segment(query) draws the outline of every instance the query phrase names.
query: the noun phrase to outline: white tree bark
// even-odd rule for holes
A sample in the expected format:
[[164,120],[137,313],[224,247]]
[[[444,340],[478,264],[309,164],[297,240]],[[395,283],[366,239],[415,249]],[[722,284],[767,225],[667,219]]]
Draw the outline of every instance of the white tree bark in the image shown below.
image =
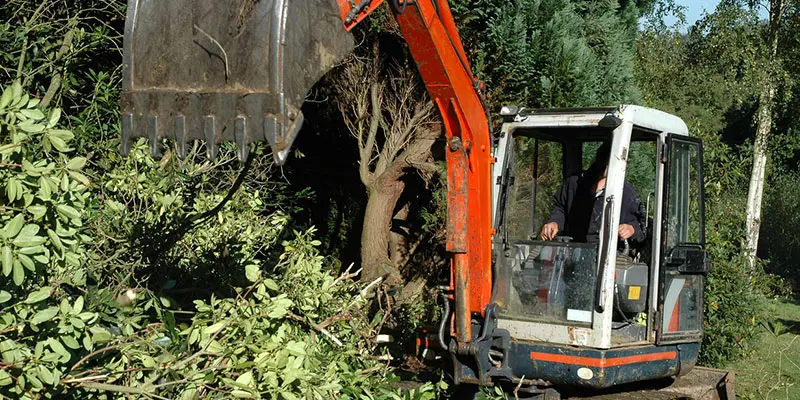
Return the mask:
[[753,268],[755,264],[761,221],[761,214],[764,184],[768,158],[768,143],[772,122],[772,102],[774,95],[774,85],[766,83],[760,97],[760,103],[757,114],[757,131],[754,149],[754,159],[749,188],[746,221],[747,230],[746,247],[746,253],[750,267]]
[[762,74],[762,87],[757,114],[757,130],[754,148],[754,157],[749,188],[746,221],[747,232],[745,251],[751,270],[755,267],[762,213],[763,190],[768,160],[768,147],[772,124],[772,112],[776,83],[778,41],[781,20],[786,6],[786,0],[769,0],[769,25],[766,60]]

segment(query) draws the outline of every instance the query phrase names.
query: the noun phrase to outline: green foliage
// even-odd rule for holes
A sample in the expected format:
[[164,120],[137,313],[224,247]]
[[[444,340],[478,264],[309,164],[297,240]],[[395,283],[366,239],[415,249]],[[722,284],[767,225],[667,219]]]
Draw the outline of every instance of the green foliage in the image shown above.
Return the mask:
[[[0,70],[7,76],[18,76],[23,84],[9,85],[0,116],[0,149],[2,182],[0,264],[11,266],[0,287],[0,398],[230,398],[237,395],[268,398],[437,398],[447,385],[426,384],[414,390],[393,389],[391,369],[373,359],[374,320],[361,309],[370,295],[350,279],[331,276],[340,265],[319,255],[311,231],[293,234],[293,216],[308,193],[291,193],[262,148],[255,148],[248,172],[235,160],[235,149],[224,145],[217,160],[208,160],[198,143],[183,161],[169,147],[158,161],[149,156],[145,141],[135,142],[129,158],[118,154],[121,32],[125,5],[122,1],[91,0],[67,7],[56,1],[13,0],[0,5]],[[27,91],[69,110],[68,116],[38,106]]]
[[780,281],[764,271],[765,263],[759,262],[752,270],[744,255],[745,219],[746,199],[751,162],[749,145],[745,144],[737,148],[723,140],[732,136],[727,132],[741,128],[739,123],[749,129],[752,116],[748,115],[753,99],[757,94],[753,69],[756,64],[755,51],[757,44],[758,26],[754,14],[724,1],[718,10],[701,21],[686,34],[652,21],[638,39],[636,77],[647,105],[678,115],[686,121],[690,131],[704,141],[706,209],[706,240],[713,264],[707,282],[705,294],[706,323],[701,363],[720,366],[748,354],[757,342],[760,323],[770,319],[765,299],[780,290]]
[[87,160],[82,157],[73,157],[70,146],[73,136],[72,132],[60,128],[61,109],[48,110],[37,107],[39,100],[29,98],[18,81],[3,89],[0,98],[0,161],[0,177],[5,189],[0,206],[0,222],[3,226],[1,244],[3,282],[0,286],[0,334],[0,352],[3,361],[0,365],[0,395],[18,398],[34,398],[53,394],[53,389],[67,374],[77,355],[91,350],[109,334],[100,324],[99,315],[81,289],[85,284],[86,245],[92,239],[82,233],[90,181],[82,172]]
[[[436,398],[445,387],[429,384],[408,392],[392,388],[386,365],[366,356],[375,352],[375,320],[360,312],[370,293],[346,277],[335,278],[327,270],[327,260],[317,252],[313,229],[295,233],[295,239],[283,243],[273,266],[257,258],[279,240],[289,220],[281,211],[265,215],[258,191],[243,193],[217,216],[217,226],[187,234],[181,242],[187,251],[162,251],[176,275],[195,273],[199,263],[220,260],[207,252],[227,237],[241,237],[229,255],[234,264],[215,263],[216,268],[234,270],[249,284],[237,289],[232,282],[217,283],[219,289],[230,287],[236,295],[194,298],[192,307],[184,310],[171,291],[177,282],[164,281],[159,290],[140,287],[115,295],[114,287],[129,282],[97,259],[108,248],[96,234],[137,233],[131,225],[138,221],[153,222],[185,213],[188,200],[177,174],[187,179],[212,167],[210,163],[171,165],[168,157],[158,162],[145,155],[142,143],[102,179],[102,186],[91,183],[82,171],[87,159],[71,156],[72,132],[58,128],[60,110],[40,110],[16,82],[0,95],[0,132],[5,140],[0,147],[5,194],[1,208],[3,273],[8,278],[0,288],[0,332],[4,333],[0,346],[0,395],[16,398],[51,398],[64,393],[83,398],[153,397],[190,399],[197,398],[404,398],[425,400]],[[192,200],[196,215],[218,201],[220,196],[205,191]],[[117,247],[117,266],[133,249],[130,244]],[[138,277],[142,266],[131,263],[127,273]],[[192,260],[187,253],[198,253]]]
[[493,387],[482,387],[478,393],[474,396],[475,400],[505,400],[509,399],[508,395],[504,392],[502,388],[498,386]]
[[[241,290],[233,297],[194,301],[196,312],[189,323],[176,325],[174,319],[166,318],[165,323],[151,328],[137,341],[120,344],[120,354],[105,363],[104,370],[112,377],[101,384],[83,384],[88,393],[98,390],[180,399],[211,398],[274,398],[291,399],[308,398],[321,399],[333,397],[346,399],[391,398],[401,393],[387,385],[388,379],[369,371],[385,371],[385,365],[364,356],[374,350],[372,323],[364,314],[354,314],[366,301],[358,285],[349,279],[336,279],[325,270],[326,260],[314,249],[319,243],[312,239],[314,231],[296,232],[296,238],[283,244],[285,251],[271,273],[276,279],[268,278],[258,269],[248,275],[255,284]],[[428,385],[409,395],[414,399],[431,399],[435,386]]]
[[633,2],[564,0],[534,0],[490,1],[461,0],[451,2],[477,75],[488,83],[490,107],[497,108],[503,104],[513,103],[530,107],[564,107],[595,106],[626,102],[638,102],[639,96],[633,81],[633,62],[638,12]]
[[797,267],[797,261],[800,257],[800,232],[797,228],[800,224],[800,204],[797,200],[800,195],[800,188],[797,184],[800,175],[796,171],[776,176],[773,185],[767,190],[764,214],[769,217],[764,219],[761,232],[760,253],[770,261],[769,270],[787,279],[797,292],[800,287],[800,271]]

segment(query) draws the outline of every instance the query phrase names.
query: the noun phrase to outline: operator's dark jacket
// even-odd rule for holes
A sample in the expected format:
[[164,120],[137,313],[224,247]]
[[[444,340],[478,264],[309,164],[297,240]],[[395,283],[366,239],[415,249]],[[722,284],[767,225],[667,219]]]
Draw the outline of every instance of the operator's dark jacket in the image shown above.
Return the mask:
[[[577,242],[598,242],[602,219],[604,196],[604,191],[598,197],[593,190],[595,180],[589,178],[584,174],[569,177],[563,183],[555,195],[554,203],[549,222],[557,222],[561,235],[570,236]],[[631,240],[638,243],[644,242],[645,236],[646,217],[640,201],[631,183],[625,180],[623,190],[623,196],[620,217],[620,224],[631,224],[634,228],[635,232]]]

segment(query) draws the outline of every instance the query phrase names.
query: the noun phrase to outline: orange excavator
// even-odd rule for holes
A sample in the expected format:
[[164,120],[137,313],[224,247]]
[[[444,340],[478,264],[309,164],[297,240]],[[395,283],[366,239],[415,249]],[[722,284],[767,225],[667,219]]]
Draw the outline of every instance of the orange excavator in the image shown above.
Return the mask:
[[[536,110],[509,106],[501,109],[502,128],[492,133],[484,100],[483,83],[474,77],[446,0],[387,0],[431,97],[439,111],[445,129],[448,195],[447,248],[452,279],[442,295],[444,308],[437,344],[451,356],[455,384],[511,384],[533,395],[552,399],[581,387],[588,390],[626,390],[627,385],[653,381],[668,398],[733,398],[732,374],[695,367],[703,332],[703,288],[709,264],[705,249],[701,144],[678,117],[643,107],[625,105],[605,108]],[[129,0],[124,38],[122,114],[122,150],[126,153],[133,137],[149,137],[152,154],[157,155],[163,138],[175,140],[178,156],[185,156],[191,141],[204,140],[209,156],[214,157],[221,142],[235,141],[240,159],[246,159],[252,142],[268,141],[277,164],[283,164],[303,123],[302,104],[313,84],[355,48],[350,30],[385,2],[381,0]],[[603,144],[609,149],[601,161],[608,168],[605,189],[597,194],[597,238],[578,237],[562,223],[554,240],[537,240],[538,230],[547,220],[560,181],[589,171],[592,153]],[[630,182],[646,199],[640,209],[644,223],[637,225],[639,242],[619,241],[624,186]],[[651,389],[642,398],[656,398]]]

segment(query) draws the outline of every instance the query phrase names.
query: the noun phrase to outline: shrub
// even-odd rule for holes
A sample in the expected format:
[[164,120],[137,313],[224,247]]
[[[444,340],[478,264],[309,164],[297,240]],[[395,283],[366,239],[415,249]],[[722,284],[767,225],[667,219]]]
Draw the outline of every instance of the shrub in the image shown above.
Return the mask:
[[86,292],[86,244],[92,240],[82,232],[91,181],[82,173],[87,158],[71,156],[72,133],[59,127],[61,113],[59,109],[46,110],[37,107],[39,99],[31,99],[17,82],[3,90],[0,99],[0,163],[0,177],[5,190],[0,206],[0,222],[3,226],[1,243],[3,282],[0,286],[0,325],[2,362],[0,366],[0,395],[21,398],[33,398],[51,394],[81,353],[91,351],[108,332],[101,326],[101,320],[90,300],[99,294]]
[[0,255],[4,279],[0,287],[0,396],[16,398],[49,398],[69,396],[79,398],[226,398],[241,396],[291,399],[309,395],[313,398],[434,398],[444,387],[427,384],[410,392],[391,388],[391,369],[373,357],[375,322],[361,310],[370,292],[346,277],[335,278],[329,271],[330,261],[318,254],[312,230],[290,233],[292,198],[270,179],[268,163],[255,174],[245,175],[233,161],[234,148],[225,149],[215,163],[201,158],[197,148],[187,160],[178,160],[168,152],[160,161],[149,158],[144,141],[136,144],[129,158],[121,158],[112,147],[95,154],[94,172],[87,158],[74,156],[73,133],[60,128],[61,110],[41,108],[16,82],[0,94],[0,160],[4,195],[0,204]]

